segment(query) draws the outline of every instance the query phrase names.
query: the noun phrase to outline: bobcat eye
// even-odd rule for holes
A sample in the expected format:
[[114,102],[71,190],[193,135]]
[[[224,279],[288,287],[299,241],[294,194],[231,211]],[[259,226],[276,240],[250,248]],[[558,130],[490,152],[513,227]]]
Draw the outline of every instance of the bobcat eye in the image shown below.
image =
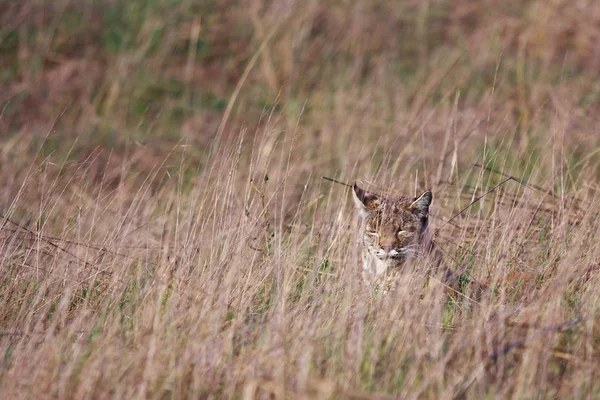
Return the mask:
[[397,232],[397,236],[402,237],[406,236],[410,233],[409,232],[404,230],[401,230]]
[[375,236],[378,235],[377,231],[373,230],[366,230],[366,234],[371,236]]

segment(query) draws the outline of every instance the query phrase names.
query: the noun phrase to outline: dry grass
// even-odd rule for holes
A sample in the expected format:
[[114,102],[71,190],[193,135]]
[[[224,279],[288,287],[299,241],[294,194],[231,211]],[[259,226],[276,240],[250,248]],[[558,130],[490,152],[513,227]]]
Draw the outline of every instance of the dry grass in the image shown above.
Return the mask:
[[[225,2],[140,1],[129,7],[107,0],[99,2],[16,2],[0,6],[0,50],[12,56],[0,59],[1,82],[8,90],[0,94],[2,218],[0,245],[0,398],[380,398],[600,398],[598,367],[600,360],[600,245],[597,241],[600,159],[598,130],[600,37],[600,5],[596,2],[453,2],[352,2],[342,5]],[[465,271],[459,293],[423,272],[424,259],[406,268],[393,295],[374,294],[360,282],[353,211],[346,188],[319,179],[322,174],[348,181],[360,179],[372,190],[409,194],[430,186],[434,191],[433,231],[450,269]],[[507,177],[515,177],[447,223],[460,209]]]

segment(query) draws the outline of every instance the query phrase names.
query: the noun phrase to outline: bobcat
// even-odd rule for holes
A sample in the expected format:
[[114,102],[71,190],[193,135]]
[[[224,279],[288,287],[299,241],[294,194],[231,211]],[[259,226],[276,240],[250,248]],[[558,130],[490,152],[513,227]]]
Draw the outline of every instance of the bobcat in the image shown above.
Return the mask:
[[[416,198],[400,197],[385,197],[374,194],[360,188],[355,183],[352,188],[353,198],[360,217],[360,229],[362,250],[363,278],[367,284],[373,284],[379,281],[384,277],[388,277],[409,259],[417,256],[421,251],[432,251],[433,245],[429,238],[428,227],[429,208],[432,201],[432,193],[429,189]],[[435,255],[438,266],[440,261],[439,253]]]

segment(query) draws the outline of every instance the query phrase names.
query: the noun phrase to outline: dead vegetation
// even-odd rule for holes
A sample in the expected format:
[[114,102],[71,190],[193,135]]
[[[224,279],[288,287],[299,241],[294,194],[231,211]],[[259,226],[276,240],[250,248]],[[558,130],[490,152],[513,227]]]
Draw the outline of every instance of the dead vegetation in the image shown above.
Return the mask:
[[[96,2],[8,1],[0,9],[0,136],[1,231],[0,236],[0,392],[2,398],[376,398],[599,398],[597,366],[600,361],[600,249],[596,235],[600,215],[599,190],[600,3],[591,1],[425,2],[200,2],[147,0],[131,2],[104,0]],[[374,295],[361,285],[355,241],[355,221],[347,188],[321,180],[322,174],[345,181],[360,179],[377,192],[408,194],[432,187],[435,240],[453,270],[466,271],[458,291],[450,290],[415,266],[401,276],[395,296]],[[510,176],[504,184],[466,207]],[[474,293],[474,281],[486,288]]]

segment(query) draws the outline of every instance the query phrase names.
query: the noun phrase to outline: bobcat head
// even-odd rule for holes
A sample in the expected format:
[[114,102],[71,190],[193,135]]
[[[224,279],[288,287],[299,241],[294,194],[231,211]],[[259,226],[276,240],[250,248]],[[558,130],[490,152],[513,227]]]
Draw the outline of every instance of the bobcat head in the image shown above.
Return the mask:
[[432,194],[429,189],[416,198],[402,197],[384,197],[365,191],[354,184],[352,192],[355,205],[361,220],[360,229],[362,249],[363,269],[363,277],[369,282],[383,274],[390,268],[398,267],[404,263],[408,258],[415,257],[428,241],[427,234],[429,208],[432,201]]

